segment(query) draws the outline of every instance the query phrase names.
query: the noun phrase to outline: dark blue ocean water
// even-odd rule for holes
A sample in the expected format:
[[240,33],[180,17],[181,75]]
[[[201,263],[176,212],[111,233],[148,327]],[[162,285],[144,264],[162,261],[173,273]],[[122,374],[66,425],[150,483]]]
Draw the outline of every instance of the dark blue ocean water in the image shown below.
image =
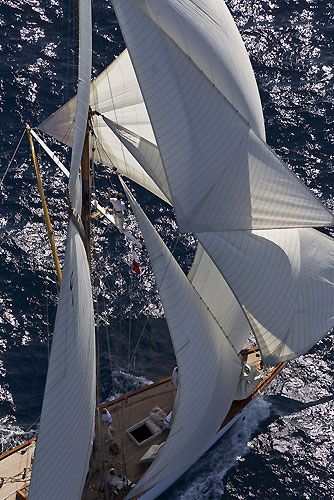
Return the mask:
[[[334,479],[333,382],[334,354],[332,333],[304,356],[288,364],[266,393],[249,408],[245,421],[227,435],[169,492],[162,497],[166,500],[219,499],[334,499]],[[330,208],[334,210],[333,191],[333,5],[325,1],[228,0],[228,4],[236,20],[252,60],[263,104],[268,142],[279,155]],[[0,435],[2,451],[31,436],[40,412],[47,364],[48,340],[52,332],[57,294],[56,282],[26,136],[0,190]],[[1,120],[0,143],[0,177],[4,173],[27,121],[34,127],[74,94],[76,75],[76,49],[73,5],[59,0],[0,0],[0,98]],[[141,255],[142,273],[139,278],[129,271],[131,258],[127,245],[113,229],[98,221],[94,229],[94,283],[95,297],[103,317],[100,330],[102,357],[102,399],[108,399],[121,390],[128,390],[170,373],[175,361],[146,254]],[[94,0],[93,5],[94,27],[94,77],[125,47],[109,0]],[[178,234],[171,210],[143,190],[137,190],[138,197],[171,248],[176,244],[176,256],[185,270],[190,265],[195,243],[190,235],[177,241]],[[59,253],[63,257],[66,223],[65,185],[62,177],[45,157],[41,157],[41,169]],[[96,184],[100,200],[105,200],[105,190],[115,178],[106,176],[102,167],[96,167]],[[150,317],[134,361],[128,367],[128,359],[144,326],[146,314]],[[106,336],[110,339],[114,376],[111,382]],[[65,162],[69,154],[54,144]],[[128,224],[137,233],[134,218],[129,215]]]

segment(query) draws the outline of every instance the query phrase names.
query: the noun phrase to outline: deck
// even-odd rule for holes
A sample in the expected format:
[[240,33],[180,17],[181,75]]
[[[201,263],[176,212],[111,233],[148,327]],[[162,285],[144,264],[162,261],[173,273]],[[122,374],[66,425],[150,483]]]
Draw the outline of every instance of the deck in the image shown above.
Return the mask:
[[[152,445],[159,444],[166,440],[169,431],[165,429],[162,434],[150,441],[147,445],[138,447],[126,433],[127,429],[148,416],[153,407],[158,406],[168,414],[173,408],[175,393],[169,377],[105,405],[108,409],[112,416],[114,429],[112,441],[116,443],[120,450],[116,456],[109,448],[109,444],[104,444],[102,456],[95,453],[94,463],[91,462],[91,473],[87,479],[86,489],[81,500],[101,500],[101,495],[99,490],[101,483],[101,464],[103,464],[106,474],[111,467],[115,468],[117,473],[124,475],[135,484],[151,464],[141,464],[140,459]],[[251,395],[243,400],[233,402],[229,411],[221,426],[219,431],[244,409],[247,405],[272,379],[283,367],[285,363],[273,367],[265,367],[264,377]],[[244,362],[250,365],[258,365],[261,361],[259,350],[255,347],[242,352]],[[109,493],[105,496],[110,500],[122,500],[126,495],[129,489],[116,495],[106,483],[103,488]]]
[[[127,429],[149,416],[151,410],[155,407],[159,407],[167,414],[173,409],[175,394],[174,388],[169,377],[105,404],[100,408],[107,408],[113,419],[112,425],[114,429],[111,443],[107,443],[104,436],[100,438],[100,443],[95,442],[82,500],[99,500],[105,498],[111,500],[122,500],[128,492],[128,488],[116,495],[104,479],[103,487],[105,494],[103,498],[101,494],[101,470],[104,470],[104,478],[112,466],[118,474],[124,475],[135,484],[148,468],[151,463],[140,463],[140,460],[152,445],[163,443],[168,437],[168,428],[164,430],[144,445],[138,446],[126,433]],[[3,479],[0,489],[0,498],[4,500],[14,500],[16,496],[16,491],[30,480],[32,458],[35,447],[35,440],[30,440],[22,445],[0,456],[0,485],[2,477]],[[219,430],[229,423],[272,379],[283,367],[285,362],[273,367],[264,367],[264,377],[250,396],[239,401],[234,401],[226,417]],[[257,347],[241,352],[245,362],[250,365],[258,365],[261,360]],[[96,435],[102,435],[99,431],[99,422],[97,422]],[[118,451],[115,455],[115,444],[117,445]]]
[[[131,482],[136,483],[150,465],[149,463],[142,464],[139,461],[152,445],[159,444],[166,441],[169,431],[166,429],[158,436],[154,438],[148,443],[139,447],[134,443],[126,433],[126,430],[140,421],[149,416],[150,410],[155,407],[160,407],[167,415],[173,408],[175,393],[174,388],[171,383],[170,378],[168,378],[138,390],[124,397],[104,405],[109,411],[113,419],[112,425],[114,429],[112,436],[112,442],[117,444],[120,452],[116,455],[110,450],[109,443],[104,443],[102,456],[96,452],[91,462],[91,473],[89,474],[87,483],[90,482],[90,487],[87,488],[82,497],[83,500],[96,500],[101,498],[99,491],[100,479],[101,475],[100,471],[100,467],[103,462],[106,473],[113,466],[119,474],[126,475]],[[121,499],[124,495],[113,495],[110,488],[109,499],[114,498]]]
[[0,484],[2,484],[0,488],[0,498],[3,500],[16,500],[16,492],[30,480],[31,470],[31,465],[33,454],[34,454],[36,441],[33,439],[9,451],[0,456]]

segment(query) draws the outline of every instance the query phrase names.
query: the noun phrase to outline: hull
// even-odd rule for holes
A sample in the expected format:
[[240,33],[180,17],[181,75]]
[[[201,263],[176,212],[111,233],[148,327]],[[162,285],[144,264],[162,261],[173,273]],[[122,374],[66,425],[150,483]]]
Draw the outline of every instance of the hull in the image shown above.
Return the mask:
[[[112,425],[114,429],[112,439],[119,449],[119,453],[114,454],[109,444],[104,444],[103,455],[103,460],[107,468],[114,468],[118,474],[125,475],[133,483],[137,483],[151,465],[142,461],[151,450],[152,445],[159,445],[168,439],[168,430],[164,428],[162,432],[142,443],[138,443],[129,436],[130,429],[137,429],[147,418],[153,406],[158,406],[167,414],[173,409],[175,397],[174,388],[169,377],[104,405],[102,406],[108,409],[113,419]],[[286,364],[282,363],[274,367],[266,367],[264,376],[247,398],[233,401],[228,413],[217,432],[201,451],[196,460],[181,469],[175,474],[133,498],[144,500],[152,500],[158,497],[171,486],[238,421],[243,417],[247,406],[271,381]],[[82,500],[93,500],[92,489],[97,493],[100,483],[100,474],[97,467],[96,472],[91,469],[90,483],[83,492]],[[260,358],[258,347],[242,351],[243,359],[258,365]],[[110,497],[119,500],[124,499],[130,491],[128,487],[124,491],[120,491],[114,498],[110,493]],[[95,457],[96,463],[101,463],[101,455]],[[125,457],[124,463],[120,460]]]
[[[247,407],[251,401],[260,395],[261,390],[263,390],[283,368],[286,363],[282,363],[274,368],[268,378],[262,382],[248,398],[242,401],[234,402],[234,409],[233,404],[229,413],[218,432],[205,448],[198,459],[198,460],[224,435],[241,419],[243,418]],[[142,495],[135,497],[135,499],[146,500],[155,500],[170,487],[198,461],[196,460],[186,468],[173,476],[158,484],[149,490],[143,493]]]
[[[128,430],[139,421],[145,420],[151,408],[158,404],[166,414],[173,409],[175,394],[174,388],[169,377],[124,396],[104,405],[112,415],[113,423],[112,443],[106,443],[100,448],[96,447],[91,459],[89,475],[82,496],[82,500],[95,500],[101,498],[99,493],[101,476],[99,468],[102,457],[106,468],[115,467],[119,473],[126,472],[128,478],[133,482],[137,482],[149,467],[151,463],[140,463],[141,459],[152,445],[159,444],[165,441],[168,436],[168,430],[164,429],[160,434],[144,443],[139,445],[129,438]],[[0,456],[0,477],[13,476],[19,474],[17,484],[11,484],[8,499],[16,498],[16,491],[25,484],[29,483],[31,470],[31,460],[34,450],[35,440],[31,440]],[[259,395],[261,390],[268,385],[286,363],[281,363],[280,365],[270,368],[265,377],[252,393],[245,399],[233,402],[227,415],[216,434],[200,453],[199,458],[205,453],[235,424],[243,417],[247,407],[252,400]],[[152,488],[138,495],[133,499],[152,500],[157,498],[177,481],[182,475],[186,473],[197,460],[165,480],[160,482]],[[120,500],[125,498],[129,490],[118,492],[117,496],[110,494],[109,498]],[[23,449],[32,450],[26,454],[27,460],[22,470],[22,453]],[[258,352],[257,348],[245,351],[246,355]],[[112,448],[115,443],[118,451]],[[126,463],[121,462],[125,456]],[[24,478],[21,476],[24,471]]]
[[[166,491],[170,487],[190,469],[197,461],[197,460],[181,471],[170,478],[158,484],[151,489],[140,496],[135,498],[142,500],[153,500]],[[235,424],[243,417],[245,410],[238,414],[225,426],[218,432],[214,438],[203,451],[200,458]]]

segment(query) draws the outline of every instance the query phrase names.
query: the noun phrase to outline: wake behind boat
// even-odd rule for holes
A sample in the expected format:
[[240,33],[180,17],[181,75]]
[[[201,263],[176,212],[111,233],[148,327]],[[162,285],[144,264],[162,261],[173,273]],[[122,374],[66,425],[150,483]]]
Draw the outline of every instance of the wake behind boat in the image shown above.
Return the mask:
[[[79,80],[78,95],[41,124],[39,128],[73,148],[69,184],[69,217],[65,261],[39,433],[29,488],[29,499],[45,498],[51,489],[61,498],[156,498],[190,467],[238,419],[247,404],[289,360],[306,352],[332,328],[334,250],[332,239],[312,228],[333,225],[333,215],[301,183],[266,144],[261,104],[251,66],[239,34],[223,1],[125,0],[112,2],[128,48],[91,84],[91,11],[88,0],[79,2],[80,24]],[[95,359],[94,318],[90,273],[90,171],[88,158],[115,169],[141,231],[149,255],[173,344],[179,373],[177,392],[167,380],[103,406],[95,399]],[[193,233],[199,242],[194,262],[187,277],[138,204],[123,177],[131,179],[174,207],[180,233]],[[244,351],[250,331],[254,334],[259,348]],[[105,424],[112,426],[110,438],[104,439]],[[108,410],[112,421],[103,422],[103,409]],[[73,411],[81,417],[73,422]]]

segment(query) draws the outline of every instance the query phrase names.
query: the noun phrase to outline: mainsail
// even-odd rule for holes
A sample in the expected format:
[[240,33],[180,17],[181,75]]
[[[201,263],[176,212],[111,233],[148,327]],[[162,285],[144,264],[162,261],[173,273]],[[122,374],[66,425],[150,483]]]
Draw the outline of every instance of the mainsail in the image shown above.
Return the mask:
[[81,194],[79,174],[80,164],[88,114],[91,62],[91,12],[89,0],[81,0],[79,5],[80,19],[79,82],[76,112],[76,127],[74,138],[69,188],[70,202],[73,212],[68,226],[64,266],[49,366],[43,402],[38,438],[29,494],[29,500],[39,500],[47,498],[51,492],[57,492],[57,498],[80,499],[88,469],[94,433],[95,399],[95,350],[94,317],[89,266],[85,250],[78,227],[78,219],[76,215],[81,206]]

